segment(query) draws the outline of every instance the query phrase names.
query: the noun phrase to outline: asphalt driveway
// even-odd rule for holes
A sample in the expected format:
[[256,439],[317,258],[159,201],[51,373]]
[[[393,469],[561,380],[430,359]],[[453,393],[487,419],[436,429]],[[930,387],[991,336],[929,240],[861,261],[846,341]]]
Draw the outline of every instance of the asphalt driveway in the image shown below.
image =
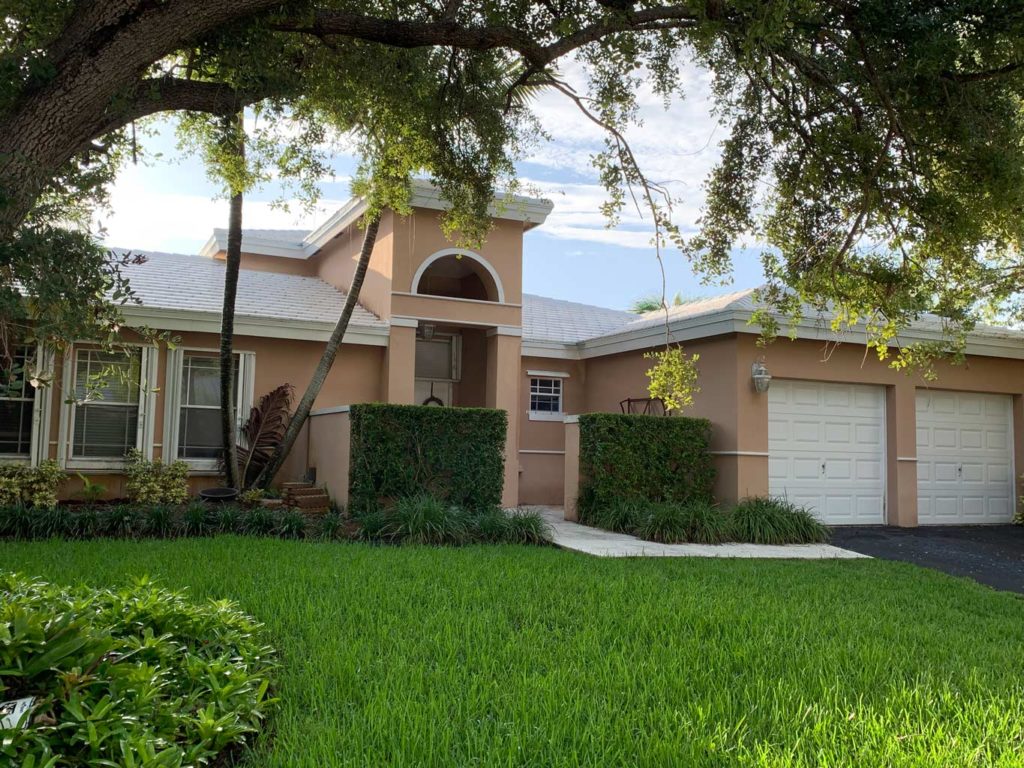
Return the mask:
[[939,570],[953,575],[968,577],[998,589],[1024,594],[1024,526],[1001,525],[997,526],[928,526],[909,528],[855,526],[834,528],[832,543],[837,546],[879,558],[904,561]]

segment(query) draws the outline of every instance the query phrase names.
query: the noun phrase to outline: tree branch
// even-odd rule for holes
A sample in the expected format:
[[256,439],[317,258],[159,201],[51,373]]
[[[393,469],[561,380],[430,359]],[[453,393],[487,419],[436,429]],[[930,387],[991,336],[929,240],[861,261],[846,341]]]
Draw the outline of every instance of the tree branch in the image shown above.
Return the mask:
[[135,120],[164,111],[194,111],[220,115],[234,113],[244,107],[267,98],[284,95],[284,91],[268,86],[264,89],[251,89],[240,91],[225,83],[174,78],[145,78],[134,88],[123,109],[111,113],[96,135],[102,135],[122,127]]

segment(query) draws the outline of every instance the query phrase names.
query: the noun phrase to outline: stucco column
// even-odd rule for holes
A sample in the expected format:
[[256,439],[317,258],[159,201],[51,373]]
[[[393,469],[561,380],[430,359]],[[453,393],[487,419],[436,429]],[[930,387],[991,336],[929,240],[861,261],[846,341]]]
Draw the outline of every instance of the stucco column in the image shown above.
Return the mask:
[[755,391],[751,375],[751,365],[764,355],[745,338],[737,341],[737,358],[735,374],[735,497],[724,501],[731,502],[749,497],[767,496],[769,492],[769,443],[768,436],[769,414],[769,394]]
[[391,325],[387,351],[385,356],[382,401],[394,404],[413,404],[414,396],[416,329],[416,321],[405,322],[393,319]]
[[886,387],[886,465],[887,477],[886,500],[886,521],[889,525],[912,527],[918,525],[917,498],[916,389],[911,380],[907,379]]
[[508,427],[505,446],[505,476],[502,500],[502,505],[507,507],[518,506],[518,486],[519,472],[518,447],[520,363],[521,351],[521,329],[500,327],[488,331],[487,348],[487,366],[486,407],[504,409],[508,415]]
[[579,491],[580,430],[577,416],[567,416],[565,422],[564,488],[563,513],[564,520],[578,521],[578,511],[577,506]]
[[1012,398],[1012,431],[1014,466],[1014,489],[1015,493],[1014,506],[1015,511],[1020,510],[1022,505],[1022,497],[1024,497],[1024,396],[1015,393]]

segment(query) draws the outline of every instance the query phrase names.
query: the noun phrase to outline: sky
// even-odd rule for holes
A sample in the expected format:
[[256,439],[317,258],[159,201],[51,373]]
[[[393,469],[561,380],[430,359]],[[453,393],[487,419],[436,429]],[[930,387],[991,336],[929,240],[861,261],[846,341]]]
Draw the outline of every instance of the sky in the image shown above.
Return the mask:
[[[626,210],[618,227],[609,230],[599,208],[605,197],[590,159],[602,146],[602,130],[588,121],[564,95],[547,91],[533,105],[551,139],[532,146],[517,165],[520,179],[555,204],[546,222],[526,234],[524,244],[524,290],[529,293],[616,308],[627,308],[635,299],[661,292],[661,274],[652,241],[651,219]],[[170,124],[159,124],[156,135],[145,140],[146,160],[123,168],[112,189],[110,210],[99,217],[105,242],[113,247],[196,254],[214,228],[227,226],[227,206],[198,158],[181,156]],[[666,184],[680,203],[674,210],[674,220],[684,233],[695,231],[703,202],[703,180],[716,161],[726,130],[711,113],[709,74],[686,64],[682,69],[685,96],[665,108],[661,98],[646,90],[639,93],[641,125],[626,134],[642,168],[650,179]],[[247,195],[243,215],[245,228],[314,228],[349,198],[348,178],[355,168],[355,157],[339,154],[331,160],[335,176],[321,181],[322,196],[316,211],[306,212],[294,204],[285,210],[274,204],[283,194],[274,184]],[[736,251],[731,284],[703,285],[684,257],[674,249],[663,250],[668,296],[700,297],[760,284],[761,270],[756,249]],[[570,80],[581,78],[571,64],[563,74]]]

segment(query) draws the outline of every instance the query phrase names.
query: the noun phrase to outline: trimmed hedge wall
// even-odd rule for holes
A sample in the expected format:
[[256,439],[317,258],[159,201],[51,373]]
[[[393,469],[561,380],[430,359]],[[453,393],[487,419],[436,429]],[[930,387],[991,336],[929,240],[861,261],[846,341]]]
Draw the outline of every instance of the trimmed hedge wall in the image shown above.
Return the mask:
[[505,410],[384,404],[360,404],[351,407],[351,458],[349,503],[356,514],[389,505],[400,498],[427,493],[448,503],[472,510],[500,505],[504,478],[504,450],[507,428],[507,415]]
[[711,429],[709,420],[696,418],[596,413],[580,415],[580,487],[578,510],[582,521],[597,508],[625,502],[711,502],[715,473],[709,448]]

